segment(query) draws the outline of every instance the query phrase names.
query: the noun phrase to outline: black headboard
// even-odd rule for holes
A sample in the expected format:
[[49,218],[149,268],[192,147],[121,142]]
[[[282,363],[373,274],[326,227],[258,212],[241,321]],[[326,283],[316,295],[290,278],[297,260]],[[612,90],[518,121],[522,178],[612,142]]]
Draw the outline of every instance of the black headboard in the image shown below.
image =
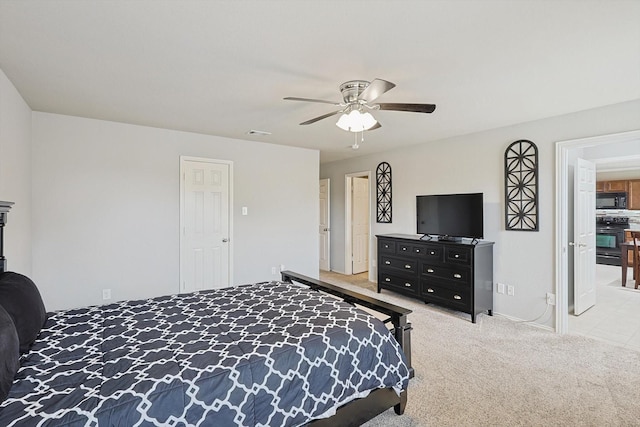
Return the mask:
[[12,202],[0,201],[0,272],[6,271],[6,260],[3,253],[3,232],[4,226],[7,221],[7,214],[11,208],[14,203]]

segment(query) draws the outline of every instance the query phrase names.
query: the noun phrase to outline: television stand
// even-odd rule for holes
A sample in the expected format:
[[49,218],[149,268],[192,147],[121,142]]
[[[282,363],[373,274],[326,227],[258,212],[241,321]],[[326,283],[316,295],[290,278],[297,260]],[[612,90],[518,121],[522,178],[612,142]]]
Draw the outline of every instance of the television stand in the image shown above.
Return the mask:
[[474,324],[478,313],[486,312],[492,316],[493,304],[493,242],[464,239],[460,241],[438,240],[423,240],[417,235],[390,234],[376,236],[378,241],[378,294],[382,289],[391,290],[418,299],[450,308],[470,314]]

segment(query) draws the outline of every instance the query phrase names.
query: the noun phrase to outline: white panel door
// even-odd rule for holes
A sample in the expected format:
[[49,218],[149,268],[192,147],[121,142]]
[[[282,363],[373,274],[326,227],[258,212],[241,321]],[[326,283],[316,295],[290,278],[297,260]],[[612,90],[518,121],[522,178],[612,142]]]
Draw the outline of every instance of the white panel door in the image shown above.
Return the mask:
[[574,314],[579,315],[596,304],[595,276],[596,254],[595,221],[595,164],[580,158],[576,161],[574,177],[574,241],[572,245],[574,250]]
[[194,161],[183,161],[182,235],[181,246],[181,292],[190,292],[199,290],[225,287],[229,286],[230,269],[229,258],[229,201],[230,197],[229,164]]
[[364,272],[368,270],[369,226],[369,183],[367,178],[354,177],[352,183],[352,206],[352,258],[353,268],[352,273],[356,274]]
[[330,271],[330,217],[329,213],[330,201],[330,179],[321,179],[319,183],[319,197],[320,213],[319,236],[319,252],[320,256],[319,263],[319,268],[326,271]]

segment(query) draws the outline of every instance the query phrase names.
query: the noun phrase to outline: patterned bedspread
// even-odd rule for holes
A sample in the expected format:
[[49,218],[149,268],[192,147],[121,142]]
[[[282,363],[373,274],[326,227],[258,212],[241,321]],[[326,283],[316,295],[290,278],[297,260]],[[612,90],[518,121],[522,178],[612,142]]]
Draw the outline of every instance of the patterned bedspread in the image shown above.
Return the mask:
[[301,285],[275,282],[257,284],[56,312],[51,314],[32,350],[25,355],[7,400],[0,405],[0,426],[135,426],[139,425],[198,426],[296,426],[331,413],[339,406],[376,388],[392,387],[399,391],[406,388],[409,374],[401,349],[386,327],[374,317],[333,297],[321,294]]

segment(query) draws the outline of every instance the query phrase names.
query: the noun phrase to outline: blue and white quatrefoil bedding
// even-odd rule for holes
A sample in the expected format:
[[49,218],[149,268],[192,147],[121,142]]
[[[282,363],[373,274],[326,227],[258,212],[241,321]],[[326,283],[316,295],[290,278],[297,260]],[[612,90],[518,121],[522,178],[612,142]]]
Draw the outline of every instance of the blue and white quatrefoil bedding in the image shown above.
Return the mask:
[[144,426],[155,425],[178,426],[295,426],[331,414],[338,407],[376,388],[392,387],[398,391],[406,388],[409,375],[402,350],[385,326],[372,316],[343,302],[300,285],[271,282],[71,310],[52,313],[31,351],[24,356],[7,400],[0,405],[0,426]]

